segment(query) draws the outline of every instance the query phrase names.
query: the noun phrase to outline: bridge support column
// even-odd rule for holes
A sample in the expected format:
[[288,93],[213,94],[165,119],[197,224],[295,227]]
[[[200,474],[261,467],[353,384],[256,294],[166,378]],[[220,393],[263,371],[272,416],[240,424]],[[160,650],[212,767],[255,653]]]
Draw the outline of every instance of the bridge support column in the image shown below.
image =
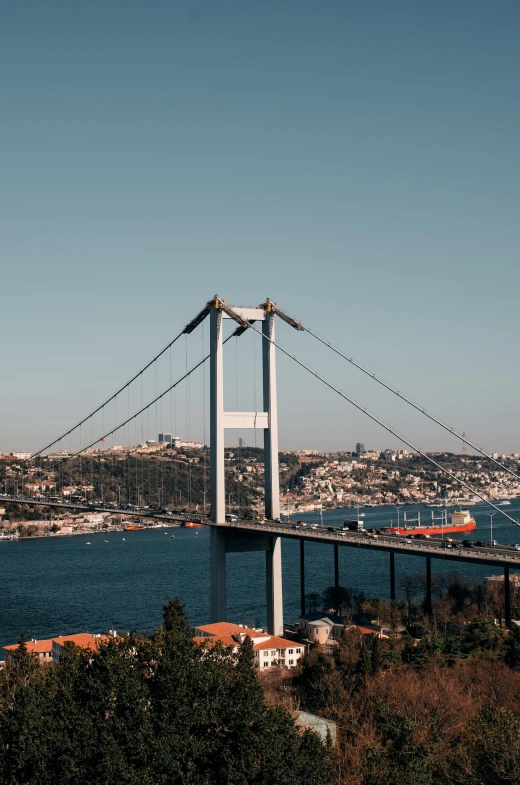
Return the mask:
[[225,532],[215,527],[211,527],[210,542],[210,615],[212,623],[226,620],[226,536]]
[[396,599],[395,574],[395,555],[393,551],[390,551],[390,597],[392,604]]
[[216,523],[225,523],[225,518],[224,429],[224,396],[223,371],[222,311],[213,305],[210,311],[210,483],[211,505],[211,519]]
[[306,613],[305,594],[305,553],[304,549],[305,545],[305,541],[302,537],[299,544],[300,548],[300,603],[301,617],[304,618]]
[[276,380],[275,347],[268,338],[275,341],[275,314],[266,310],[265,319],[262,323],[262,332],[265,337],[262,343],[263,365],[263,403],[264,411],[268,413],[268,427],[264,429],[264,470],[265,492],[265,514],[268,519],[278,519],[280,515],[279,485],[278,446],[277,403]]
[[270,634],[278,636],[283,636],[283,611],[282,578],[281,538],[273,535],[271,548],[266,551],[266,582],[267,604],[267,629]]
[[509,567],[504,567],[504,599],[505,623],[508,628],[511,626],[511,614],[510,591],[510,584]]
[[[335,602],[337,606],[339,599],[339,548],[338,543],[334,543],[334,582]],[[337,613],[338,611],[337,607],[336,609]]]
[[427,556],[426,559],[426,586],[425,609],[426,612],[429,616],[432,612],[432,590],[431,567],[431,557]]

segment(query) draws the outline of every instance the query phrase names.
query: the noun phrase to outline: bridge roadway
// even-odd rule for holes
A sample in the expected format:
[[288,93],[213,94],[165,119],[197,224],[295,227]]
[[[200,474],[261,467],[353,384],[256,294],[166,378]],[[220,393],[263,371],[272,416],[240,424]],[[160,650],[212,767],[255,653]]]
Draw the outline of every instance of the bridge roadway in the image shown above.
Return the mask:
[[70,509],[82,512],[96,513],[100,512],[123,516],[132,517],[155,519],[173,522],[194,521],[207,522],[207,517],[197,513],[162,513],[157,510],[147,508],[117,507],[104,505],[100,503],[91,503],[56,501],[48,501],[32,497],[10,495],[4,494],[0,494],[0,502],[7,502],[57,508],[65,510]]
[[[380,551],[433,558],[492,566],[520,568],[520,551],[509,550],[509,546],[461,548],[444,549],[440,539],[413,540],[406,544],[405,536],[379,535],[376,539],[357,532],[344,531],[338,527],[336,532],[330,531],[330,527],[318,524],[296,527],[293,521],[284,522],[241,520],[224,524],[218,524],[218,528],[240,529],[256,533],[267,532],[287,538],[307,541],[322,542],[374,551]],[[152,509],[119,508],[102,504],[56,501],[48,502],[38,498],[0,494],[0,501],[16,503],[49,506],[65,509],[73,509],[84,512],[101,512],[131,517],[146,518],[174,522],[193,521],[215,526],[207,517],[199,513],[173,513],[165,514]]]
[[412,540],[407,544],[404,536],[379,535],[376,539],[356,532],[345,532],[338,527],[337,533],[330,531],[330,527],[315,524],[315,528],[298,526],[294,528],[294,522],[277,523],[270,521],[264,522],[246,520],[223,524],[218,524],[218,528],[239,529],[257,533],[267,532],[286,538],[352,547],[373,551],[378,551],[426,557],[491,566],[520,568],[520,551],[509,550],[509,546],[460,548],[444,548],[440,539]]

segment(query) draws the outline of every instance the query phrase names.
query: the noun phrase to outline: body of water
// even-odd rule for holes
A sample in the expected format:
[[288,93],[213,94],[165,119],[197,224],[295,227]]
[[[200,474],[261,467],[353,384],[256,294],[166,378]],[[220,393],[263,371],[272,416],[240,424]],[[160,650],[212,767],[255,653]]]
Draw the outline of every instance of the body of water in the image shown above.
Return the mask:
[[[209,554],[210,528],[198,529],[176,528],[65,537],[42,538],[0,543],[0,647],[15,642],[21,632],[39,639],[80,632],[103,632],[109,629],[150,631],[161,625],[161,605],[170,596],[179,596],[185,603],[190,622],[195,625],[209,622]],[[265,558],[263,553],[227,554],[228,620],[257,626],[265,625]],[[339,551],[341,584],[371,596],[389,597],[389,555],[342,546]],[[306,592],[321,592],[334,581],[333,547],[329,544],[306,543]],[[284,615],[287,622],[295,622],[299,615],[299,546],[297,541],[283,540]],[[454,564],[432,559],[432,572],[456,572],[480,580],[501,571],[477,565]],[[397,522],[397,511],[391,507],[361,509],[366,529]],[[502,543],[520,542],[520,530],[497,513],[493,519],[493,538]],[[470,509],[478,524],[476,532],[466,535],[476,539],[490,540],[489,506],[480,504]],[[396,579],[399,588],[399,576],[425,571],[425,561],[422,557],[396,556]],[[356,518],[357,511],[344,509],[323,512],[323,523],[340,524],[347,518]],[[413,518],[419,509],[424,522],[430,519],[430,511],[422,505],[405,505],[399,512]],[[503,509],[515,519],[520,518],[520,498]],[[298,517],[319,522],[319,513],[309,513]]]

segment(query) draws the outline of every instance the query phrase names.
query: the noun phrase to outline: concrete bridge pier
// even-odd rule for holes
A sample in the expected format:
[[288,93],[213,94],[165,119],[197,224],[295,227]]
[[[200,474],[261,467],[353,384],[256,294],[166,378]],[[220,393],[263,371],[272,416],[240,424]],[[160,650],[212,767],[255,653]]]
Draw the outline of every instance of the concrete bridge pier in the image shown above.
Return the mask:
[[[334,580],[335,600],[337,606],[339,597],[339,548],[338,543],[334,543]],[[335,611],[338,611],[337,607]]]
[[511,613],[510,590],[510,582],[509,567],[504,567],[504,606],[505,623],[508,628],[511,626]]
[[427,556],[426,559],[426,586],[425,609],[426,613],[430,615],[432,612],[432,588],[431,565],[431,557]]
[[210,536],[210,614],[211,622],[226,621],[226,541],[225,532],[212,526]]
[[226,553],[265,552],[266,581],[267,630],[271,635],[283,636],[283,604],[282,579],[281,536],[261,533],[251,533],[229,528],[213,526],[211,530],[210,557],[211,567],[210,572],[211,622],[226,621]]
[[305,542],[302,537],[300,540],[300,603],[301,617],[304,618],[306,611],[305,584]]
[[396,602],[396,596],[395,573],[395,556],[393,551],[390,551],[390,598],[392,603]]

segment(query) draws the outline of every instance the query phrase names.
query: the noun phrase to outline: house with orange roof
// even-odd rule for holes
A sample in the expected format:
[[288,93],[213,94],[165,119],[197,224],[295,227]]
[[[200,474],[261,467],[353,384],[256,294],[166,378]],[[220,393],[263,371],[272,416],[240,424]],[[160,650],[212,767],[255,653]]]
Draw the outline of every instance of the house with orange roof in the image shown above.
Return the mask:
[[[106,641],[111,637],[116,637],[116,632],[112,629],[109,635],[105,635],[85,633],[81,633],[64,636],[59,636],[52,639],[42,640],[38,640],[34,639],[26,642],[27,652],[37,655],[40,664],[58,664],[61,653],[66,642],[70,642],[82,649],[94,652],[99,648],[100,643]],[[11,652],[18,649],[19,643],[3,647],[7,658]]]
[[[35,654],[38,658],[39,663],[43,665],[52,663],[52,639],[40,640],[33,639],[26,642],[26,648],[29,653]],[[6,658],[20,647],[18,643],[2,647],[6,654]]]
[[80,648],[94,652],[99,648],[100,643],[108,640],[109,636],[105,635],[85,633],[79,633],[66,636],[62,636],[52,639],[52,660],[54,664],[58,664],[64,644],[68,642],[72,643]]
[[218,622],[213,624],[204,625],[194,628],[195,636],[194,640],[198,643],[211,645],[218,642],[227,647],[232,647],[234,652],[238,651],[239,647],[248,636],[252,641],[256,667],[261,671],[276,666],[295,668],[305,653],[305,645],[301,643],[292,641],[276,636],[271,635],[262,629],[249,628],[244,626],[227,622]]

